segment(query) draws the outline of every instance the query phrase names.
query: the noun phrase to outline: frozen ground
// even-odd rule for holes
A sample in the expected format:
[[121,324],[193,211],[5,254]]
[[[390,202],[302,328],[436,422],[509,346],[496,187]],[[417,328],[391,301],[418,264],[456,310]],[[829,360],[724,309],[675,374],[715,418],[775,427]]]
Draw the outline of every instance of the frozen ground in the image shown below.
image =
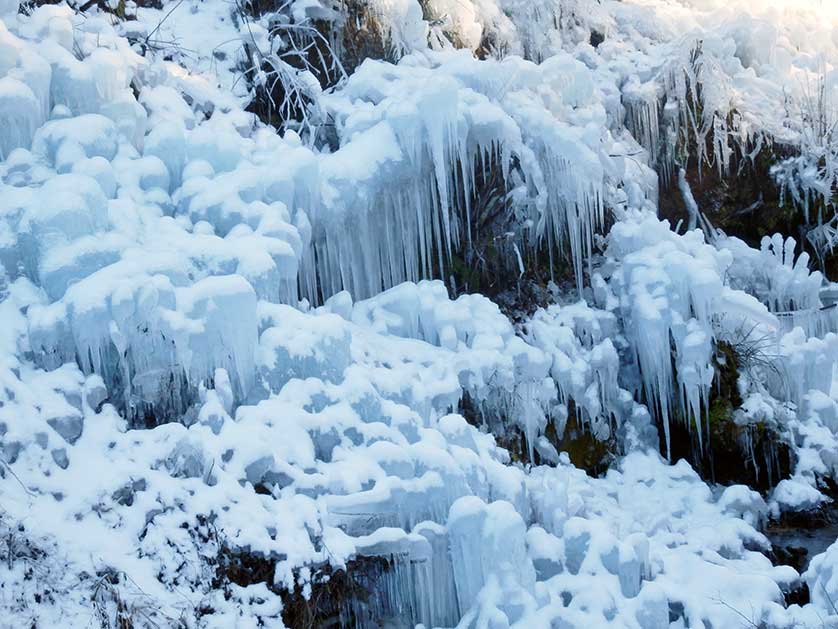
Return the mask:
[[[795,213],[830,209],[838,170],[832,127],[838,53],[838,9],[824,0],[623,0],[359,0],[347,3],[301,0],[267,8],[210,0],[75,11],[65,4],[20,8],[15,0],[0,0],[0,625],[11,627],[311,627],[333,619],[347,626],[716,628],[838,627],[838,545],[815,557],[804,574],[770,561],[767,519],[812,512],[827,501],[838,472],[838,327],[832,286],[793,239],[767,233],[758,249],[708,226],[685,174],[692,167],[737,174],[765,146],[779,146],[771,173]],[[698,451],[707,453],[723,386],[741,402],[728,410],[744,468],[776,475],[776,451],[759,446],[765,434],[791,452],[791,464],[760,493],[742,484],[710,485],[674,454],[683,433]],[[545,258],[567,274],[543,280],[551,302],[512,321],[488,297],[456,291],[462,265],[488,236],[505,277],[518,278]],[[277,131],[246,108],[275,79],[307,109]],[[573,433],[611,465],[597,478],[574,466],[561,444]],[[657,218],[660,176],[676,185],[687,211],[683,225]],[[317,60],[294,66],[289,48],[343,56],[348,69],[331,64],[329,82],[314,77]],[[380,55],[351,66],[346,34],[363,22]],[[834,226],[825,220],[813,244],[830,245]],[[810,602],[786,603],[806,583]],[[729,356],[737,356],[732,385],[724,379]]]

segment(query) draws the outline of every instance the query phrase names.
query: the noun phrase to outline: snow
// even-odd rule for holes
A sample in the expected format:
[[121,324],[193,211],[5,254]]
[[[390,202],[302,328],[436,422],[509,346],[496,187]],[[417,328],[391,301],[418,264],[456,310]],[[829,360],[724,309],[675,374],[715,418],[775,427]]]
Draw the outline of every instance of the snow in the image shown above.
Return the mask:
[[[406,280],[415,281],[431,274],[433,267],[448,268],[453,251],[469,246],[473,235],[470,197],[475,187],[476,170],[497,159],[506,185],[527,186],[534,198],[523,211],[534,228],[520,234],[522,248],[534,246],[545,238],[556,248],[567,241],[581,287],[583,257],[591,253],[593,232],[602,222],[603,155],[598,146],[611,141],[592,130],[586,136],[576,126],[562,123],[595,120],[604,116],[594,88],[578,62],[560,55],[539,67],[513,58],[499,62],[496,72],[460,52],[421,57],[388,70],[389,81],[381,81],[382,63],[367,61],[337,94],[326,98],[325,106],[335,119],[342,148],[325,161],[323,174],[334,181],[326,201],[337,198],[337,205],[314,218],[316,258],[327,261],[308,284],[318,283],[327,297],[342,287],[363,298]],[[359,173],[357,156],[374,146],[378,156]],[[515,183],[509,166],[513,160],[519,163],[525,182]],[[537,87],[546,83],[556,90],[550,99],[538,95]],[[390,189],[401,176],[400,190],[381,196],[381,186]],[[359,245],[361,241],[379,243],[379,252]],[[510,78],[501,84],[497,80],[497,71]],[[404,211],[408,203],[417,206],[416,213]],[[346,241],[347,228],[359,241]],[[421,177],[404,178],[404,173],[421,173]],[[574,80],[562,80],[570,72]]]
[[[130,615],[136,626],[168,626],[181,617],[188,627],[282,625],[293,591],[312,598],[326,575],[352,574],[367,592],[339,602],[341,622],[366,626],[733,627],[747,614],[756,626],[787,627],[835,621],[835,546],[812,561],[804,577],[767,559],[766,518],[822,507],[824,482],[838,475],[838,321],[829,301],[833,288],[794,239],[767,233],[759,248],[708,228],[685,175],[695,162],[733,173],[765,143],[800,149],[795,162],[778,162],[773,175],[805,214],[833,187],[831,153],[787,104],[803,102],[806,82],[822,74],[831,95],[838,12],[822,3],[752,0],[734,8],[716,1],[431,0],[364,0],[356,8],[380,27],[387,60],[366,58],[349,77],[315,92],[325,140],[298,128],[275,129],[248,112],[241,42],[273,51],[289,28],[317,19],[340,30],[344,14],[315,0],[301,0],[246,22],[225,3],[188,1],[141,8],[126,22],[93,9],[83,17],[62,3],[19,12],[17,2],[0,2],[0,535],[8,542],[0,569],[5,624],[85,626],[93,615]],[[710,446],[710,405],[718,386],[723,343],[741,358],[734,423],[749,430],[773,430],[793,453],[792,470],[764,497],[748,487],[708,485],[685,461],[674,461],[673,423],[684,423],[704,453]],[[568,274],[549,278],[551,303],[512,318],[486,295],[459,294],[449,278],[483,243],[491,242],[519,282],[540,257]],[[570,420],[593,444],[609,449],[609,469],[597,478],[574,466],[562,446]],[[658,188],[673,175],[691,217],[685,233],[657,217]],[[782,595],[803,579],[810,585],[811,604],[786,606]],[[261,566],[257,581],[229,581],[231,560]],[[497,188],[496,207],[480,196],[489,177]],[[37,584],[22,566],[37,566]]]
[[835,578],[835,556],[836,547],[833,543],[826,552],[816,557],[812,562],[809,569],[804,576],[812,594],[813,605],[819,612],[828,614],[832,613],[836,585]]

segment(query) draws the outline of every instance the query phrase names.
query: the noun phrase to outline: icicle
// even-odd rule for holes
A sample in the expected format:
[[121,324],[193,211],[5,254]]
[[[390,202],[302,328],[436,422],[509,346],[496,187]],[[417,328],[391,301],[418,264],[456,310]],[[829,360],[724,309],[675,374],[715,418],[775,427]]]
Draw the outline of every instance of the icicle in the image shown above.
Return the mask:
[[[313,304],[344,288],[362,299],[401,282],[448,275],[452,258],[464,247],[473,247],[478,212],[485,208],[472,208],[478,181],[488,182],[499,174],[503,193],[515,189],[519,194],[503,200],[514,215],[497,217],[499,224],[513,217],[514,242],[510,243],[508,266],[514,269],[525,257],[523,247],[568,249],[577,285],[581,292],[586,264],[589,272],[594,238],[604,221],[605,169],[599,147],[584,126],[567,122],[555,108],[534,98],[520,104],[520,94],[506,103],[507,85],[500,94],[479,82],[466,84],[460,74],[447,74],[437,67],[443,78],[431,89],[406,99],[398,87],[414,85],[416,68],[394,70],[394,76],[372,94],[361,78],[343,89],[351,95],[356,92],[381,114],[379,124],[347,133],[350,138],[327,164],[326,179],[337,178],[341,187],[324,216],[316,218],[312,241],[315,255],[303,258],[303,274],[318,276],[300,285],[305,290],[318,285],[321,294],[305,294]],[[567,89],[568,103],[579,109],[597,103],[589,94],[590,78],[581,65],[564,56],[541,70],[552,83],[570,71],[573,79]],[[345,177],[344,161],[372,155],[380,161],[359,179]],[[346,113],[339,107],[336,116],[339,126]],[[522,79],[521,92],[533,87]]]
[[688,231],[695,230],[699,222],[699,209],[691,190],[684,168],[679,168],[678,175],[678,186],[689,215]]
[[660,103],[659,87],[656,81],[640,84],[636,77],[632,78],[622,90],[623,104],[626,110],[626,126],[640,145],[649,153],[651,165],[657,164],[660,152],[660,128],[661,124],[659,115]]

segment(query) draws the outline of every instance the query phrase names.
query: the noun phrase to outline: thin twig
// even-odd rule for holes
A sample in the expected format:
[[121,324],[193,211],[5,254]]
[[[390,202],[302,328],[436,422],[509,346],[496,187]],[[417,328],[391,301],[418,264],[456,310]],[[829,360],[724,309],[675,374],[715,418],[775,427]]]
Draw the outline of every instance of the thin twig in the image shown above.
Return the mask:
[[12,476],[20,485],[29,497],[34,497],[35,495],[23,482],[17,475],[11,467],[9,463],[0,455],[0,462],[3,466]]
[[179,0],[166,14],[155,27],[145,38],[146,45],[152,34],[153,36],[162,25],[171,15],[185,0]]

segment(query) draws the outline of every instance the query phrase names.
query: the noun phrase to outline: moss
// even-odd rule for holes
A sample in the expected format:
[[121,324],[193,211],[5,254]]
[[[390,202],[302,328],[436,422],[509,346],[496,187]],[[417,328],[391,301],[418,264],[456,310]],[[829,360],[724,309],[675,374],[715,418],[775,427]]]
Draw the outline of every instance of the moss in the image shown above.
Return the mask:
[[511,463],[522,465],[533,463],[529,457],[529,451],[524,434],[518,427],[510,427],[499,433],[494,433],[497,445],[506,450],[509,454]]
[[711,430],[712,430],[729,420],[732,410],[732,406],[728,401],[724,400],[718,399],[710,407],[708,415],[708,422]]
[[744,484],[759,490],[767,491],[790,473],[792,460],[789,448],[783,437],[774,427],[762,422],[739,424],[734,421],[734,411],[743,404],[738,389],[740,361],[735,348],[728,343],[720,342],[717,346],[715,363],[716,375],[706,415],[703,419],[701,445],[694,425],[690,426],[683,418],[675,418],[670,425],[670,441],[673,461],[684,457],[705,480],[725,484]]
[[[615,458],[617,443],[613,431],[611,437],[604,441],[597,439],[583,422],[578,420],[573,400],[568,403],[569,416],[563,434],[559,436],[553,422],[548,422],[543,435],[558,452],[565,452],[573,464],[593,476],[598,476],[605,473]],[[495,437],[496,443],[508,452],[511,461],[522,465],[533,464],[538,465],[547,464],[535,450],[533,461],[529,456],[529,445],[523,430],[509,418],[494,416],[490,418],[484,417],[468,395],[464,395],[458,411],[471,424],[478,427],[484,426],[488,418],[490,423],[487,427]]]
[[763,423],[740,425],[733,420],[733,406],[725,401],[717,401],[711,406],[703,436],[703,447],[699,446],[695,429],[690,429],[683,421],[672,422],[671,433],[672,460],[685,458],[705,481],[722,484],[743,484],[766,493],[791,472],[792,460],[788,445],[776,430]]
[[[586,471],[590,476],[599,476],[605,473],[615,458],[616,443],[614,439],[603,441],[596,438],[588,429],[573,419],[568,422],[563,435],[560,439],[551,421],[543,434],[558,452],[565,452],[575,466]],[[534,460],[529,459],[529,447],[522,431],[518,427],[508,428],[496,436],[497,444],[507,450],[513,463],[542,465],[548,463],[542,460],[538,452],[534,452]]]
[[577,412],[573,411],[569,418],[562,438],[554,444],[558,450],[566,452],[574,465],[595,476],[605,473],[613,460],[616,449],[616,442],[613,437],[605,441],[597,439],[586,426],[581,423],[576,416]]
[[729,401],[734,407],[738,407],[742,402],[738,387],[740,364],[739,358],[734,348],[724,341],[716,342],[716,354],[713,359],[717,389],[716,398],[721,398]]

